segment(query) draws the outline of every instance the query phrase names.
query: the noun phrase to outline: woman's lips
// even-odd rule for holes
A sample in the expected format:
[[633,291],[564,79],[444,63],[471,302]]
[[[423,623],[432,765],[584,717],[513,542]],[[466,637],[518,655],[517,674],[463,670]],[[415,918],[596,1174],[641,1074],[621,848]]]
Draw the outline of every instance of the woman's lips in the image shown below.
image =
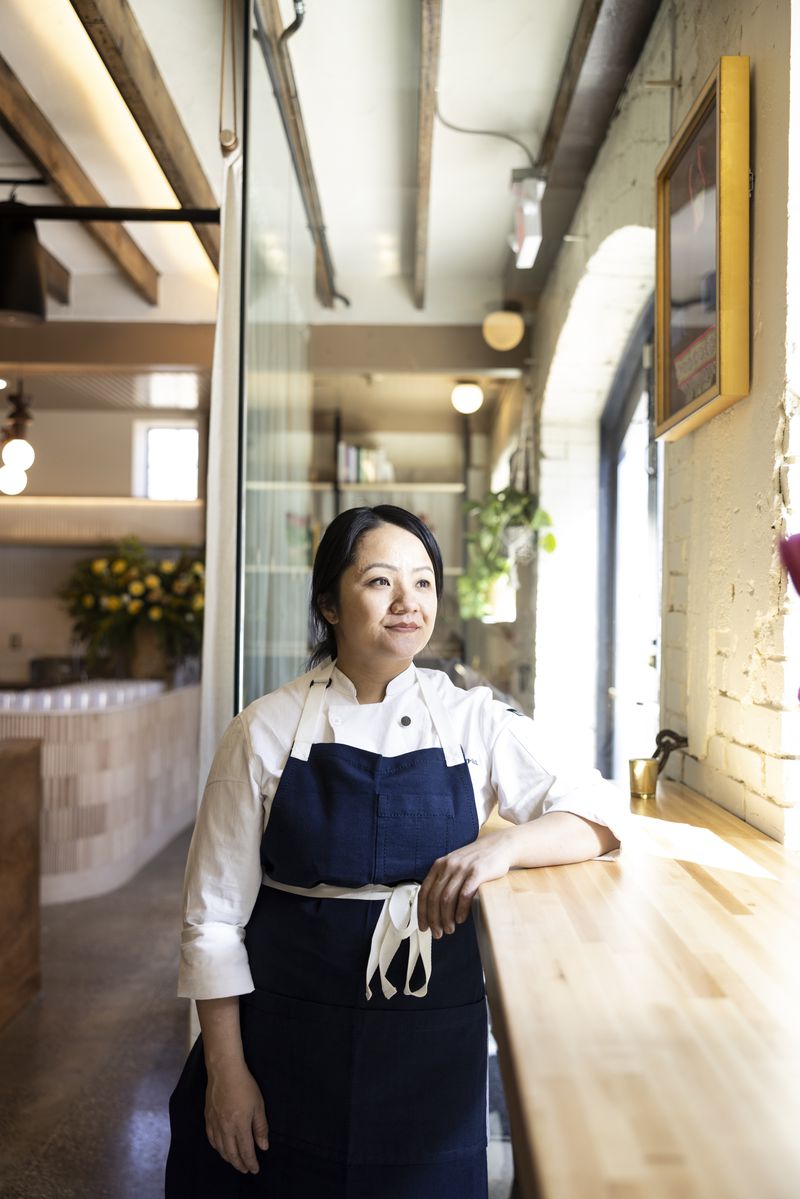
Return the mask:
[[394,624],[396,625],[386,626],[389,630],[395,631],[406,632],[417,631],[420,626],[416,624]]

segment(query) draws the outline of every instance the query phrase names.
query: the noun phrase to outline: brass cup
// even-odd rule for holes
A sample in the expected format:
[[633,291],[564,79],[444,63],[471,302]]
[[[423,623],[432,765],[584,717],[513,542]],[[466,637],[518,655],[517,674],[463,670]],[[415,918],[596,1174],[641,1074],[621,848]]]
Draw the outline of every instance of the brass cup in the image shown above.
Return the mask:
[[656,795],[656,786],[658,771],[658,760],[651,758],[637,758],[629,760],[630,787],[631,800],[653,799]]

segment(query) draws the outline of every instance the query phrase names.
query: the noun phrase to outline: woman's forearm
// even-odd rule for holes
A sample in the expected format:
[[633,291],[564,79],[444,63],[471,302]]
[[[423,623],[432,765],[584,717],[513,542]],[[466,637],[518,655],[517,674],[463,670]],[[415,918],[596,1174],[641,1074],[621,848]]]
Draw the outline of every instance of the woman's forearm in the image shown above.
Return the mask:
[[241,1036],[238,995],[215,999],[197,1000],[197,1011],[203,1038],[205,1062],[208,1073],[230,1066],[237,1067],[244,1065],[244,1057]]
[[610,829],[569,812],[555,811],[546,814],[532,821],[503,830],[500,835],[507,839],[512,859],[512,867],[522,868],[573,863],[595,858],[619,846],[619,841]]

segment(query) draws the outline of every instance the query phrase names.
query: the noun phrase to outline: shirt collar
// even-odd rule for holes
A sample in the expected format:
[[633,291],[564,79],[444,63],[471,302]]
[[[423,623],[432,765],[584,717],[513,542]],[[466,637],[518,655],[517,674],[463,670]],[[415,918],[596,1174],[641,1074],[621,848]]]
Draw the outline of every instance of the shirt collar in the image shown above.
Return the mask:
[[[412,663],[408,668],[389,682],[386,688],[385,698],[389,699],[405,691],[416,682],[416,666]],[[355,686],[345,674],[334,665],[331,677],[332,687],[339,693],[357,702],[357,694]]]

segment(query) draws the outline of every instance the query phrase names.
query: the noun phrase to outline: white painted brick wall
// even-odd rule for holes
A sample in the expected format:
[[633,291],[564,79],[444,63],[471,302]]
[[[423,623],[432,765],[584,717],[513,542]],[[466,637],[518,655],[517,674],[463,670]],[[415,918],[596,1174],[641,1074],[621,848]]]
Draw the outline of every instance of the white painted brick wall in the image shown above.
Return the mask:
[[[653,226],[653,167],[677,128],[721,54],[750,54],[759,98],[753,109],[753,167],[758,183],[752,206],[752,384],[750,396],[692,433],[665,446],[661,723],[689,736],[689,752],[672,756],[667,771],[775,837],[800,840],[800,705],[800,602],[786,596],[775,549],[777,534],[800,531],[800,343],[793,330],[800,327],[800,160],[800,136],[787,137],[790,22],[787,4],[752,5],[742,0],[683,0],[676,10],[664,3],[587,184],[572,229],[581,239],[563,248],[538,307],[532,347],[534,394],[546,396],[549,374],[575,296],[597,251],[622,228]],[[550,621],[539,619],[538,717],[551,675],[565,652],[584,688],[595,659],[583,624],[595,601],[594,568],[560,540],[556,557],[543,562],[542,596]],[[550,462],[544,464],[545,506],[562,507],[570,539],[583,506],[581,526],[584,554],[595,514],[589,478],[574,450],[578,436],[549,427]],[[585,432],[598,372],[581,363],[569,377],[573,392],[586,379]],[[677,62],[682,85],[667,97],[643,86],[648,78],[668,78]],[[559,602],[578,590],[584,602],[578,623],[564,610],[558,635]],[[565,393],[560,391],[542,413],[546,426],[563,419]],[[794,71],[792,103],[800,126],[800,73]],[[587,735],[590,719],[586,709],[578,714],[578,739]],[[677,12],[673,58],[671,12]],[[787,279],[786,295],[776,281]]]

